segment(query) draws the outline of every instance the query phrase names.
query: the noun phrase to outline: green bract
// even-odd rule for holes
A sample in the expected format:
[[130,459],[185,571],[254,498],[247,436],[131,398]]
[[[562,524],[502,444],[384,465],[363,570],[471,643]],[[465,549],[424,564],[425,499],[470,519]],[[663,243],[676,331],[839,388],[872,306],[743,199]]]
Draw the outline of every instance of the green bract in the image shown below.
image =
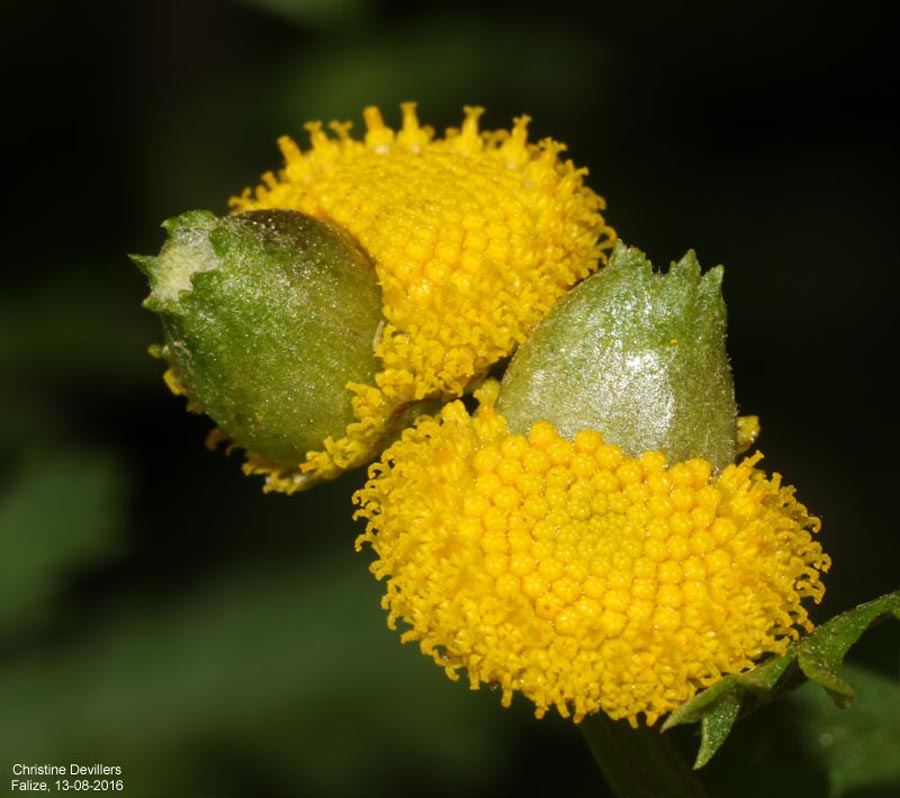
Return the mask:
[[256,211],[218,218],[208,211],[191,211],[162,224],[170,235],[159,256],[134,258],[150,279],[151,293],[143,305],[161,317],[166,343],[155,351],[171,364],[177,383],[196,408],[206,412],[233,441],[250,452],[276,463],[297,464],[309,450],[320,449],[327,436],[341,437],[353,419],[349,383],[372,383],[377,368],[372,344],[382,317],[381,292],[371,260],[347,234],[331,225],[293,211]]
[[701,456],[720,469],[735,460],[736,410],[731,373],[725,349],[726,309],[721,295],[722,267],[716,267],[702,276],[694,252],[689,252],[664,275],[654,272],[644,253],[618,243],[608,266],[565,296],[516,353],[503,380],[498,405],[512,432],[525,433],[538,419],[551,422],[563,436],[571,439],[582,429],[601,431],[606,441],[620,446],[632,458],[652,450],[663,451],[671,463]]
[[856,607],[832,618],[814,631],[791,645],[784,655],[767,661],[746,673],[728,675],[678,708],[663,724],[662,731],[684,724],[700,723],[702,740],[694,768],[703,767],[723,744],[738,716],[774,699],[782,692],[798,685],[806,678],[823,687],[838,707],[846,708],[854,698],[854,689],[839,676],[845,655],[867,629],[878,620],[891,616],[900,620],[900,589]]

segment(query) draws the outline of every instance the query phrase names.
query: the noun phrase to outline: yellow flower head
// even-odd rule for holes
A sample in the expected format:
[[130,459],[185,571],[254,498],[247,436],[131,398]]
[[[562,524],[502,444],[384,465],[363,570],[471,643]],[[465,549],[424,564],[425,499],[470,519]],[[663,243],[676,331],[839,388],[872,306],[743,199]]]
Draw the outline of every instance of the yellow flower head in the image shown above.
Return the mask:
[[457,670],[465,667],[473,690],[483,683],[500,686],[504,706],[517,690],[534,702],[539,718],[552,706],[577,720],[598,710],[636,725],[640,712],[651,723],[724,675],[748,669],[764,654],[782,654],[799,629],[812,629],[801,600],[810,596],[817,603],[825,592],[819,576],[831,563],[812,536],[821,526],[776,475],[769,477],[755,467],[759,454],[714,474],[710,463],[699,458],[671,465],[656,451],[633,460],[589,430],[568,441],[544,421],[533,425],[528,436],[509,435],[504,417],[493,410],[497,384],[489,382],[478,394],[482,406],[471,418],[460,401],[446,405],[438,420],[421,419],[370,468],[370,482],[354,497],[369,525],[356,544],[370,543],[378,558],[370,569],[388,584],[383,602],[392,628],[399,618],[409,626],[402,640],[414,641],[455,679]]
[[383,367],[372,385],[352,385],[355,419],[341,440],[326,439],[323,451],[309,453],[297,473],[286,472],[251,456],[248,470],[268,473],[268,487],[289,492],[369,460],[411,404],[428,397],[443,400],[458,397],[496,361],[509,354],[565,291],[604,261],[616,235],[602,218],[603,200],[582,183],[586,171],[559,157],[565,146],[549,139],[530,144],[527,135],[528,117],[516,118],[511,131],[479,132],[480,108],[466,108],[462,126],[436,139],[432,128],[419,126],[413,103],[405,103],[401,129],[387,128],[377,107],[364,110],[367,132],[361,141],[349,136],[350,124],[331,123],[332,138],[316,123],[307,124],[312,147],[304,153],[290,137],[278,140],[286,164],[278,174],[266,173],[260,186],[232,199],[233,210],[291,209],[338,224],[353,235],[374,261],[383,293],[385,325],[373,345]]

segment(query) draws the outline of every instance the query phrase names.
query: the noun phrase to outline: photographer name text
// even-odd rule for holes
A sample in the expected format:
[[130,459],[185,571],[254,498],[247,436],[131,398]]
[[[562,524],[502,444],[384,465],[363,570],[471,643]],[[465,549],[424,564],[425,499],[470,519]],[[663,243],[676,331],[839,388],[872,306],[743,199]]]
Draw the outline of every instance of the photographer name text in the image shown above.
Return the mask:
[[102,763],[86,764],[71,762],[66,764],[34,763],[16,763],[12,766],[11,791],[15,794],[36,792],[45,793],[86,792],[120,792],[124,790],[123,770],[120,765],[111,765]]

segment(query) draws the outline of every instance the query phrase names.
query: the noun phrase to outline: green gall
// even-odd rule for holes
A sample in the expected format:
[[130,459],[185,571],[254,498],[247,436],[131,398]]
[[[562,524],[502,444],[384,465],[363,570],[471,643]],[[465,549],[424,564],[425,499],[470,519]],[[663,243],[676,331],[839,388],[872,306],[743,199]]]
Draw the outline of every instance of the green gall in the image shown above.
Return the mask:
[[664,452],[671,463],[701,456],[720,469],[735,460],[736,410],[731,372],[725,348],[726,310],[721,294],[722,266],[703,274],[692,250],[665,274],[655,273],[644,253],[618,243],[608,266],[578,286],[560,301],[517,352],[504,376],[497,407],[506,416],[511,432],[524,433],[538,420],[550,421],[564,437],[571,438],[584,429],[594,429],[634,458],[652,449]]
[[192,211],[163,223],[169,237],[158,257],[134,257],[136,264],[148,275],[151,292],[143,305],[160,316],[166,342],[155,351],[170,363],[177,387],[185,393],[193,407],[207,413],[228,437],[245,450],[276,464],[297,465],[308,451],[321,449],[326,438],[342,436],[354,417],[348,383],[372,383],[377,367],[372,345],[382,319],[382,296],[372,262],[351,237],[337,227],[294,211],[269,210],[248,212],[220,218],[207,211]]

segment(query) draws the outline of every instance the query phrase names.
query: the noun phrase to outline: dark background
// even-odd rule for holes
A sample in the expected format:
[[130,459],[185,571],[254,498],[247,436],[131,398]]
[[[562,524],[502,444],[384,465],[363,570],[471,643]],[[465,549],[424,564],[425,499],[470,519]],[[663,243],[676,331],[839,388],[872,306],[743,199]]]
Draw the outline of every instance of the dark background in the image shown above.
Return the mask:
[[[367,555],[354,555],[349,499],[360,473],[294,498],[262,495],[259,481],[242,477],[238,458],[211,454],[201,445],[209,424],[168,393],[146,348],[160,337],[155,318],[139,307],[147,285],[125,254],[157,252],[163,240],[160,220],[194,207],[225,213],[227,198],[280,162],[274,139],[312,119],[352,119],[360,131],[362,107],[377,103],[395,125],[401,100],[418,99],[421,119],[441,130],[460,121],[462,104],[485,105],[484,128],[506,127],[521,112],[533,116],[532,137],[557,137],[608,202],[607,218],[627,243],[639,246],[661,267],[693,247],[704,267],[725,263],[731,354],[741,408],[761,415],[766,468],[781,472],[824,525],[820,539],[835,561],[820,619],[898,586],[896,356],[896,291],[900,251],[894,33],[866,4],[581,3],[381,2],[374,0],[203,0],[70,3],[17,0],[2,9],[4,180],[3,285],[0,295],[0,795],[6,795],[13,762],[122,765],[129,796],[494,795],[605,794],[576,728],[555,716],[537,722],[523,700],[501,711],[497,694],[456,684],[386,629]],[[841,795],[883,796],[843,761],[857,761],[849,729],[870,729],[872,713],[897,698],[898,629],[886,624],[866,637],[855,658],[881,675],[867,703],[838,716],[809,691],[755,714],[702,775],[718,795],[824,795],[826,774],[844,780]],[[900,739],[895,714],[893,731],[867,747]]]

